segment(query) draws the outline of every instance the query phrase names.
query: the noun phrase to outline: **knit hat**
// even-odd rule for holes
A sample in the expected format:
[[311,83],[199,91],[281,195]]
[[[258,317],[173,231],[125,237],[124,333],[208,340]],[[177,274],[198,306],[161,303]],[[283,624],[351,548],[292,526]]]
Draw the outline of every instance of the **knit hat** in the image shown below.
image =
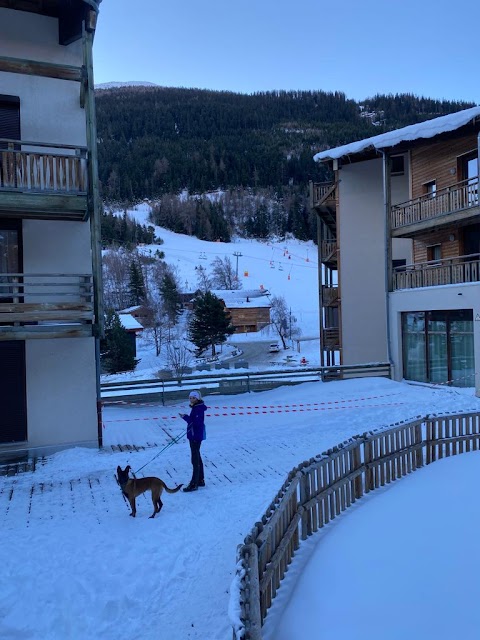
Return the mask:
[[199,392],[195,390],[193,391],[191,391],[189,395],[189,399],[195,398],[193,399],[201,400],[201,396]]

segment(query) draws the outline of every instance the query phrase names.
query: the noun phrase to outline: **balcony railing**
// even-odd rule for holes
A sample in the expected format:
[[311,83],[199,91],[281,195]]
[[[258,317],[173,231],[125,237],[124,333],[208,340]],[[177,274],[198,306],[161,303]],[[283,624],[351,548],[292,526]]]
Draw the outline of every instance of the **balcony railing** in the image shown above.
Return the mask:
[[471,254],[469,255],[440,260],[418,263],[396,268],[393,272],[393,290],[419,288],[423,287],[465,283],[480,282],[480,254]]
[[438,218],[445,215],[479,206],[478,191],[478,178],[472,178],[455,184],[449,187],[416,198],[403,203],[392,206],[391,211],[391,224],[392,230]]
[[28,193],[83,195],[87,194],[87,148],[83,147],[34,142],[18,141],[0,138],[0,191],[10,191]]
[[93,301],[93,277],[87,274],[50,274],[0,273],[0,340],[24,339],[36,337],[69,336],[91,335],[94,320]]
[[330,262],[337,262],[337,241],[322,241],[321,246],[321,257],[323,263]]
[[323,306],[338,306],[339,298],[339,291],[338,287],[322,285],[322,298]]
[[336,194],[336,183],[332,182],[327,182],[323,183],[312,183],[312,206],[317,207],[323,205],[328,205],[335,206]]
[[323,329],[322,334],[322,349],[339,349],[340,345],[340,334],[338,326],[333,328],[327,328]]

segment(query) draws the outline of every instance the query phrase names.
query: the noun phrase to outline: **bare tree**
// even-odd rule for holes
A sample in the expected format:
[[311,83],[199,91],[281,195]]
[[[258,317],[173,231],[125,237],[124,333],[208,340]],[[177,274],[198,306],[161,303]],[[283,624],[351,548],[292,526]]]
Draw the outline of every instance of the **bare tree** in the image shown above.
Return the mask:
[[196,269],[197,277],[198,288],[202,293],[206,293],[208,291],[213,288],[212,280],[209,276],[206,270],[203,265],[199,265]]
[[105,306],[106,308],[118,310],[129,306],[130,297],[129,284],[129,271],[132,260],[131,253],[123,249],[111,249],[106,251],[103,257],[103,290]]
[[182,379],[185,373],[186,368],[190,367],[192,360],[192,351],[189,349],[185,340],[171,340],[167,346],[167,361],[169,366],[173,371],[178,379]]
[[165,337],[167,326],[167,316],[160,298],[156,301],[149,297],[145,305],[146,319],[145,329],[146,328],[154,343],[156,356],[160,355],[162,344]]
[[286,339],[301,335],[301,331],[297,324],[296,318],[291,314],[291,310],[287,308],[287,304],[285,298],[282,296],[272,296],[270,313],[271,323],[278,334],[282,342],[283,348],[286,349]]
[[236,290],[241,289],[241,284],[236,273],[229,255],[222,259],[217,256],[212,263],[212,276],[211,280],[214,287],[218,289],[231,290]]

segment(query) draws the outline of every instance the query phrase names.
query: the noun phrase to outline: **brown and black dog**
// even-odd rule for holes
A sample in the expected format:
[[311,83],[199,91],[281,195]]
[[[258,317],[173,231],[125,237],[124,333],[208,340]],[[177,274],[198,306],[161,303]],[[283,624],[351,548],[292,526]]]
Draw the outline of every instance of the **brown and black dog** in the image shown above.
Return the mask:
[[136,517],[136,497],[144,493],[145,491],[150,490],[154,507],[154,511],[150,518],[154,518],[157,513],[159,513],[163,506],[161,499],[161,495],[164,489],[169,493],[176,493],[182,488],[182,484],[178,485],[175,489],[170,489],[160,478],[156,477],[129,478],[129,472],[131,468],[128,464],[123,471],[119,465],[117,468],[117,479],[124,495],[129,501],[132,511],[130,514],[132,517]]

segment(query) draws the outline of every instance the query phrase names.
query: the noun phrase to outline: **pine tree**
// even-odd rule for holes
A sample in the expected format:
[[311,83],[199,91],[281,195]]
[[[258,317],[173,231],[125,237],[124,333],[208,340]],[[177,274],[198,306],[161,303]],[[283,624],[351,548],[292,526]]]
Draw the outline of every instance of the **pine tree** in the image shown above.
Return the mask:
[[171,274],[167,272],[163,277],[159,288],[162,298],[165,311],[171,323],[174,324],[178,316],[181,304],[180,301],[180,296],[175,278]]
[[134,345],[129,335],[122,325],[118,314],[113,311],[107,312],[105,324],[105,337],[102,344],[102,360],[103,368],[109,373],[116,373],[133,370],[137,362],[134,356]]
[[200,355],[207,347],[211,346],[212,350],[212,356],[215,356],[215,345],[224,343],[229,335],[234,334],[234,328],[231,324],[231,318],[229,313],[225,312],[224,302],[207,290],[207,292],[198,296],[195,300],[193,312],[189,325],[189,335],[190,339],[197,348],[197,355]]
[[132,260],[129,271],[129,283],[130,305],[140,305],[145,299],[145,284],[142,271],[136,260]]

